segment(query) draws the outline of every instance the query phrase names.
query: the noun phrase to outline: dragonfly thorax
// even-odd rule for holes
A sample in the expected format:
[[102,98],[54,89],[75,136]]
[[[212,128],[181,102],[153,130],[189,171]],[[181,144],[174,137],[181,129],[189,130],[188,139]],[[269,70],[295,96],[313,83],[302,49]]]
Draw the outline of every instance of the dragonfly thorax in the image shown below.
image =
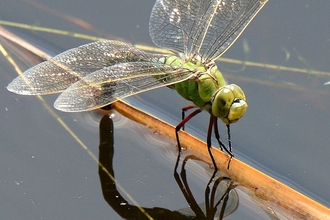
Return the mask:
[[178,83],[169,87],[175,89],[184,98],[193,102],[197,106],[201,107],[215,116],[221,119],[226,124],[236,123],[245,113],[248,106],[244,92],[240,87],[234,84],[227,85],[222,74],[217,68],[217,67],[214,61],[206,62],[190,60],[188,62],[176,56],[169,56],[160,61],[172,66],[177,66],[178,68],[182,68],[190,70],[192,75],[188,80]]
[[225,124],[229,124],[237,122],[245,113],[248,106],[245,95],[243,91],[240,87],[235,84],[231,84],[222,87],[217,90],[214,94],[211,100],[212,106],[212,114],[217,117],[221,119]]

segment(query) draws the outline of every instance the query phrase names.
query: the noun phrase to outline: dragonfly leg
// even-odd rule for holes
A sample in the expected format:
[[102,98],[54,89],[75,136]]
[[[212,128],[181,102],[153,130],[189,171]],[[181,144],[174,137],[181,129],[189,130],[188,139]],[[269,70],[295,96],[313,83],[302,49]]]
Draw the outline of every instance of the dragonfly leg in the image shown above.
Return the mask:
[[230,124],[225,125],[227,126],[227,133],[228,137],[229,151],[232,152],[231,138],[230,129]]
[[231,137],[230,132],[230,124],[225,125],[227,126],[227,130],[228,140],[229,148],[230,154],[229,152],[230,157],[227,167],[228,170],[230,166],[230,163],[232,159],[234,156],[232,153]]
[[228,124],[226,125],[227,127],[228,140],[229,146],[229,150],[220,140],[220,136],[218,130],[218,126],[217,119],[215,116],[214,127],[214,133],[217,140],[219,144],[221,150],[223,151],[223,149],[225,150],[230,157],[227,167],[228,170],[230,167],[230,163],[232,159],[235,156],[232,153],[231,139],[230,132],[230,125]]
[[194,111],[185,118],[177,125],[175,129],[176,133],[176,137],[179,150],[180,153],[181,151],[181,145],[179,139],[179,135],[178,133],[181,129],[189,120],[202,111],[201,109],[198,109]]
[[[190,106],[183,107],[182,110],[182,120],[186,119],[185,118],[185,112],[189,110],[195,108],[199,108],[197,106],[193,105],[188,105]],[[184,124],[182,127],[182,130],[184,130]]]
[[177,142],[178,148],[178,158],[175,165],[175,170],[177,169],[178,165],[181,152],[182,149],[181,146],[179,138],[179,132],[184,125],[186,123],[192,118],[203,110],[199,109],[198,109],[194,111],[185,118],[177,125],[175,129]]
[[[231,147],[231,142],[229,139],[229,151],[226,146],[221,142],[219,133],[218,128],[217,118],[215,118],[214,127],[214,133],[217,140],[220,148],[223,152],[224,149],[227,153],[228,154],[232,157],[235,156],[232,154]],[[228,127],[227,128],[228,130]]]
[[211,114],[210,117],[209,125],[207,135],[207,146],[209,154],[211,158],[212,162],[214,166],[215,171],[219,170],[218,169],[214,158],[211,151],[211,140],[212,128],[214,124],[215,120],[216,117]]

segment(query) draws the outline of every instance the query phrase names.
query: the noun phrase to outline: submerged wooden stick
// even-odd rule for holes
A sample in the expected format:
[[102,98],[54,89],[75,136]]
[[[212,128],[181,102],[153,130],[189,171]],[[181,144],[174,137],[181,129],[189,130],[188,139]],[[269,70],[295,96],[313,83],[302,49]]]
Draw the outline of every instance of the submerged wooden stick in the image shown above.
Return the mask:
[[[227,168],[229,156],[216,148],[212,148],[212,152],[219,169],[222,172],[228,175],[232,180],[249,189],[258,197],[263,200],[271,202],[283,208],[293,216],[298,219],[330,219],[330,209],[289,187],[269,176],[238,160],[235,158],[232,159],[229,171]],[[144,112],[122,101],[118,101],[113,104],[114,108],[123,115],[137,122],[148,126],[153,129],[160,131],[161,134],[166,135],[175,139],[175,127]],[[210,159],[206,143],[183,131],[180,131],[180,142],[182,146],[187,148],[191,151],[204,157]],[[209,163],[211,164],[211,160],[209,159]]]

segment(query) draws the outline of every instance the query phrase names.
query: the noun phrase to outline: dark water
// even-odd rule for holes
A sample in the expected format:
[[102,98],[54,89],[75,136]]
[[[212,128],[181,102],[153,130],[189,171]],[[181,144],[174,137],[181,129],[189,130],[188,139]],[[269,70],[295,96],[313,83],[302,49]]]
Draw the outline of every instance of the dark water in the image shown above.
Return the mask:
[[[6,86],[17,74],[5,58],[0,56],[1,86],[1,141],[1,186],[0,213],[4,219],[120,219],[119,215],[103,200],[97,164],[87,152],[57,120],[45,108],[37,98],[14,95],[6,91]],[[328,188],[330,181],[328,171],[330,150],[329,143],[330,87],[324,86],[324,82],[330,81],[330,73],[326,76],[231,64],[219,62],[219,68],[229,81],[240,85],[246,93],[249,105],[246,115],[237,123],[232,126],[232,135],[235,156],[316,200],[330,206],[330,194]],[[228,58],[293,67],[305,70],[329,71],[328,58],[330,54],[330,29],[326,27],[330,3],[313,3],[303,0],[286,1],[282,0],[270,0],[236,43],[224,56]],[[143,207],[160,207],[170,210],[182,210],[189,207],[173,176],[173,168],[176,158],[175,141],[167,139],[140,125],[134,123],[115,113],[114,122],[114,151],[113,165],[116,181]],[[0,19],[106,37],[116,36],[131,42],[152,45],[148,32],[149,15],[154,2],[145,0],[133,1],[33,1],[5,0],[0,3]],[[182,106],[189,104],[173,91],[163,88],[130,98],[129,102],[173,124],[179,123]],[[63,113],[54,110],[88,149],[98,157],[100,115],[96,112],[86,113]],[[8,29],[53,55],[90,41],[15,28]],[[204,203],[204,190],[211,171],[205,164],[192,162],[187,164],[188,181],[198,203]],[[268,216],[259,208],[253,209],[251,199],[239,188],[240,207],[226,219],[264,219]],[[186,130],[204,140],[209,116],[205,113],[193,119]],[[87,30],[64,19],[64,13],[89,23],[94,28]],[[45,96],[45,102],[51,107],[57,95]],[[27,69],[31,64],[16,58],[21,67]],[[225,125],[220,125],[221,135],[225,136]],[[130,197],[119,190],[131,204]],[[244,51],[243,46],[248,44],[250,50]]]

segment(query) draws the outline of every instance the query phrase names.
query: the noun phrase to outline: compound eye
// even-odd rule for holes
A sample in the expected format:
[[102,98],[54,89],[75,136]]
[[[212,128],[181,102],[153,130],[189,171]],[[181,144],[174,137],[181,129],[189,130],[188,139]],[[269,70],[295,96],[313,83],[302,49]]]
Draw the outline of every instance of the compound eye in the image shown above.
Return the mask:
[[233,123],[239,120],[245,113],[248,106],[246,102],[245,94],[244,93],[242,89],[238,86],[234,84],[230,84],[232,85],[227,85],[221,88],[215,93],[212,104],[212,114],[221,119],[224,123],[228,124]]
[[226,117],[229,113],[230,109],[231,106],[234,101],[235,97],[233,93],[229,88],[223,87],[215,94],[212,105],[212,113],[217,117],[222,118]]
[[237,99],[246,101],[245,93],[244,92],[240,87],[235,84],[230,84],[232,85],[227,85],[229,86],[231,91],[233,92],[236,99],[234,100],[238,100]]

